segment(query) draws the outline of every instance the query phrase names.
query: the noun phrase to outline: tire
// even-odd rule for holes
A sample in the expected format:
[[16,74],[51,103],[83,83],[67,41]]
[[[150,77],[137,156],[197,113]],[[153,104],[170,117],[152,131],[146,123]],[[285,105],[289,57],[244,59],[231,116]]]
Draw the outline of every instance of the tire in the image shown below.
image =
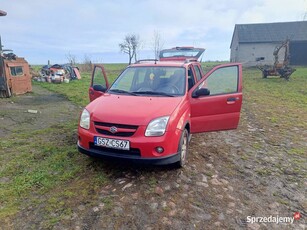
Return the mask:
[[180,159],[177,163],[176,161],[176,165],[178,168],[182,168],[185,165],[188,153],[189,139],[189,133],[187,129],[184,129],[184,131],[182,133],[179,144],[178,150],[180,157]]

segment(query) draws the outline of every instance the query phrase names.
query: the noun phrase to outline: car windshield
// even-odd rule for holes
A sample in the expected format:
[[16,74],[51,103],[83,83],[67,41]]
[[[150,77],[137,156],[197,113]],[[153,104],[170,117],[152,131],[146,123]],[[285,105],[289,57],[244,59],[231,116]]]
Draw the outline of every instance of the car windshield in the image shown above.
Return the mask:
[[185,94],[186,88],[185,68],[181,67],[177,67],[145,66],[147,67],[141,66],[143,67],[130,67],[125,70],[116,80],[111,87],[108,92],[111,93],[118,94],[135,95],[133,96],[145,95],[167,97],[177,96],[181,96]]

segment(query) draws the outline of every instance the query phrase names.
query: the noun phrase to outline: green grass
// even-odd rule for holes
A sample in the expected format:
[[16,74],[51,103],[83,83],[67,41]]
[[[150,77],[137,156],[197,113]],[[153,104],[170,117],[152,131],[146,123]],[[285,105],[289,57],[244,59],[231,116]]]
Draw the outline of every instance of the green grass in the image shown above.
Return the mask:
[[243,84],[245,90],[248,94],[246,99],[253,100],[256,102],[264,102],[264,104],[272,105],[296,107],[296,106],[303,107],[305,110],[307,107],[307,68],[297,67],[297,71],[292,74],[289,82],[283,79],[278,77],[269,77],[266,79],[261,78],[261,72],[257,69],[245,69],[244,72]]
[[297,71],[292,74],[289,81],[283,79],[278,77],[269,77],[266,79],[261,78],[261,72],[257,69],[244,69],[243,75],[244,99],[244,103],[248,104],[256,110],[258,110],[259,119],[265,120],[276,125],[280,125],[286,128],[293,128],[293,125],[302,128],[307,128],[307,68],[300,67],[296,67]]
[[[80,170],[79,166],[75,161],[76,159],[69,157],[69,153],[74,152],[75,148],[73,145],[60,143],[57,141],[48,140],[48,135],[56,135],[57,129],[48,128],[48,129],[19,134],[10,139],[1,139],[1,144],[3,147],[5,154],[0,155],[0,160],[3,165],[0,172],[0,178],[8,178],[4,185],[0,187],[0,200],[3,205],[4,203],[4,208],[0,209],[0,217],[4,216],[8,213],[14,213],[18,210],[19,202],[30,194],[33,193],[43,193],[47,191],[58,184],[70,179],[74,176],[76,172]],[[62,128],[63,132],[70,132],[70,125]]]
[[[0,191],[0,201],[1,205],[0,212],[0,219],[16,214],[19,210],[29,199],[38,204],[43,200],[34,201],[32,197],[39,197],[50,192],[60,187],[66,188],[66,190],[62,190],[50,195],[50,201],[57,200],[60,193],[60,197],[75,199],[80,196],[79,190],[73,188],[69,189],[69,186],[62,186],[68,183],[74,183],[75,179],[81,178],[90,174],[87,169],[87,161],[81,160],[83,156],[76,152],[76,141],[65,141],[65,136],[69,137],[75,129],[77,125],[75,120],[63,125],[59,125],[36,131],[18,134],[10,138],[2,138],[0,141],[4,154],[0,155],[1,168],[0,173],[1,182]],[[107,180],[104,174],[97,173],[93,173],[92,177],[87,179],[87,185],[82,188],[95,188],[104,184]],[[60,208],[68,202],[64,199],[57,203],[61,213],[67,213],[67,208]],[[48,202],[45,207],[47,212],[52,207]],[[61,129],[61,135],[57,132]],[[85,192],[83,196],[87,196],[87,192]]]

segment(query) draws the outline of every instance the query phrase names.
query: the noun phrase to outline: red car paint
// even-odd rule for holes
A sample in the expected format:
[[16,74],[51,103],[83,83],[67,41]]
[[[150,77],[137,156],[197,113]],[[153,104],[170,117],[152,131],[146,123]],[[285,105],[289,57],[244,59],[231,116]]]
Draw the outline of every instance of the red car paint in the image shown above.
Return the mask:
[[[185,145],[182,139],[185,128],[189,134],[195,133],[233,129],[237,128],[239,120],[242,101],[242,68],[240,63],[234,63],[217,66],[207,73],[203,74],[200,63],[195,61],[189,62],[154,61],[130,65],[115,81],[110,88],[103,66],[96,66],[93,72],[89,95],[91,103],[85,107],[90,115],[89,128],[82,128],[79,124],[78,133],[79,138],[78,145],[79,151],[88,155],[136,161],[147,162],[154,164],[164,164],[180,162],[181,156]],[[137,75],[144,74],[144,83],[146,77],[157,79],[160,74],[159,83],[155,92],[147,91],[135,91],[131,88],[138,86],[134,81],[138,81]],[[181,94],[170,86],[165,87],[161,82],[173,79],[168,72],[177,71],[184,73],[184,90]],[[156,129],[148,125],[153,119],[169,116],[166,127],[163,119],[157,123],[163,126],[165,133],[159,136],[145,136],[146,128],[151,131]],[[107,147],[96,146],[94,137],[107,138],[111,144]],[[120,88],[121,82],[127,79],[132,82],[128,92],[116,91]],[[117,144],[124,144],[120,141],[129,141],[130,145],[128,150],[121,149]],[[164,96],[155,94],[162,92],[172,92],[172,95]],[[211,95],[205,95],[208,87],[211,91]],[[157,151],[157,147],[163,147],[163,152]],[[95,85],[98,77],[100,86]],[[194,80],[194,85],[189,83]]]

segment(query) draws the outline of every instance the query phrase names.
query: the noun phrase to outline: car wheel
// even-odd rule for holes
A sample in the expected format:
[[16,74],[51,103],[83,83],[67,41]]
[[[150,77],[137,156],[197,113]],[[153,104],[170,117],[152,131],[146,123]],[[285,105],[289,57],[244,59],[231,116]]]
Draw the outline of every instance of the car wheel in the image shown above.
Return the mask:
[[179,145],[179,151],[180,158],[176,165],[181,168],[182,167],[185,165],[187,157],[189,142],[189,133],[187,129],[184,129],[184,131],[182,133]]

